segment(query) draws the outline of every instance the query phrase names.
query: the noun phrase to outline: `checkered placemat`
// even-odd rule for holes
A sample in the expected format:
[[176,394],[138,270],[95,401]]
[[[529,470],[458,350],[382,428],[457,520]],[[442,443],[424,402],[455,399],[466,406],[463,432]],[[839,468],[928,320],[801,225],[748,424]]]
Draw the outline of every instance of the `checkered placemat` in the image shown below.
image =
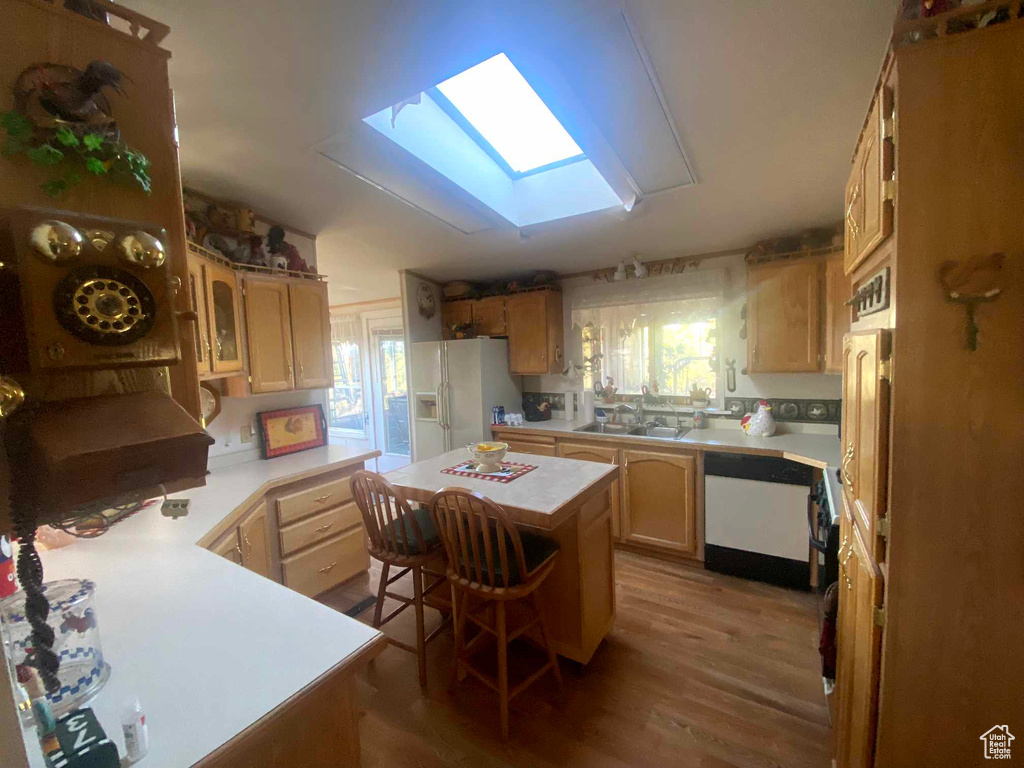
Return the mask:
[[501,469],[496,472],[476,472],[477,461],[469,460],[440,471],[444,474],[449,474],[487,480],[502,483],[508,483],[536,469],[537,465],[522,464],[510,462],[500,462]]

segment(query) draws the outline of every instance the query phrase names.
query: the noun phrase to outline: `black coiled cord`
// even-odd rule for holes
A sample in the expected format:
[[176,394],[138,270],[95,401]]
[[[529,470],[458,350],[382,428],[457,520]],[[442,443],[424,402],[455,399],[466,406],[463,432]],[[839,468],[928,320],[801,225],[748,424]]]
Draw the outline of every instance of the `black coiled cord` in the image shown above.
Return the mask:
[[52,649],[56,631],[47,623],[50,605],[43,591],[43,568],[41,559],[35,547],[36,523],[37,517],[35,505],[24,498],[20,490],[20,479],[27,470],[22,460],[24,453],[24,440],[16,418],[9,418],[6,440],[11,469],[11,483],[10,502],[12,523],[20,544],[17,566],[17,573],[20,584],[26,595],[25,614],[31,628],[32,649],[26,662],[37,669],[48,693],[55,693],[61,688],[57,674],[60,664],[59,658]]

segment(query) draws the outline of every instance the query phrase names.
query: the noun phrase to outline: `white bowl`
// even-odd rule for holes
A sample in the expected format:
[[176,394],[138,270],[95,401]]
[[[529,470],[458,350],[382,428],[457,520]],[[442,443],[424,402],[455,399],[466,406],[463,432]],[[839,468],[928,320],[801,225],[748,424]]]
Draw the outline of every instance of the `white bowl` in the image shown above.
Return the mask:
[[471,443],[466,446],[471,455],[477,463],[476,472],[494,472],[500,470],[500,464],[508,449],[508,444],[503,442],[485,442]]

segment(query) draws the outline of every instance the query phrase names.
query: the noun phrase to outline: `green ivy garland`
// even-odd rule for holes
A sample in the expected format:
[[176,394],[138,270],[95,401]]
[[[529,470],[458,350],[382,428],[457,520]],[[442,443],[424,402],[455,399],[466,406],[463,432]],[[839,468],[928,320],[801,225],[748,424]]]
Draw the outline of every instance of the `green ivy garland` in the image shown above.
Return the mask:
[[37,166],[53,169],[58,174],[40,185],[45,194],[53,198],[60,197],[83,181],[79,168],[95,176],[137,185],[147,194],[151,192],[150,161],[141,153],[128,146],[119,136],[113,137],[87,130],[80,134],[64,125],[45,138],[39,136],[30,120],[17,111],[0,112],[0,125],[7,134],[0,149],[0,155],[11,157],[23,154]]

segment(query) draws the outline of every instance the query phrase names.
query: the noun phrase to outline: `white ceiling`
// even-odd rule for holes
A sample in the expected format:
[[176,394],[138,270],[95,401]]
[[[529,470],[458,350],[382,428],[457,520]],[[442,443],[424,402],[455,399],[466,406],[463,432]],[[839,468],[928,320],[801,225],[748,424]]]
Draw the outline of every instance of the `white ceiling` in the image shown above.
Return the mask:
[[839,220],[850,156],[881,62],[895,10],[894,0],[752,2],[748,0],[628,0],[626,5],[647,50],[699,184],[649,197],[629,216],[620,211],[588,214],[532,228],[525,240],[511,226],[465,236],[337,168],[312,149],[369,114],[451,76],[514,43],[530,40],[555,47],[591,15],[615,11],[622,0],[301,0],[289,3],[255,0],[242,4],[210,0],[128,0],[128,5],[170,25],[171,79],[176,95],[183,177],[191,185],[215,195],[249,201],[258,211],[317,234],[320,268],[331,276],[333,303],[398,295],[395,269],[410,268],[440,279],[495,277],[540,268],[569,272],[614,264],[627,252],[653,259],[740,247],[765,237]]

